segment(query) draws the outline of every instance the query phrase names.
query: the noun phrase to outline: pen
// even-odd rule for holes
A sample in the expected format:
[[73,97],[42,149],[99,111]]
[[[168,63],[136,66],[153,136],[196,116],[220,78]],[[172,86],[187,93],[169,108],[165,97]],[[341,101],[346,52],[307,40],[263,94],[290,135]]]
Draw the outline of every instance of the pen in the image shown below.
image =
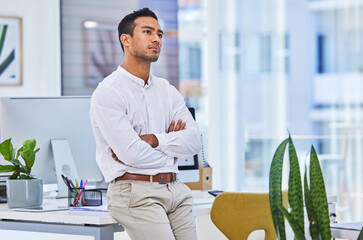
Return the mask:
[[88,179],[86,179],[84,184],[83,187],[84,189],[88,181]]
[[[85,183],[84,181],[83,189],[81,191],[83,192],[88,181],[88,179],[86,179]],[[82,204],[85,205],[85,202],[83,197],[82,200]]]
[[75,188],[75,186],[72,181],[72,180],[69,179],[69,181],[73,188]]
[[62,174],[61,176],[64,182],[70,191],[72,192],[73,190],[68,181],[66,177]]
[[[81,189],[79,194],[78,195],[74,204],[74,206],[77,206],[79,200],[82,195],[82,194],[84,190],[84,188],[88,181],[88,179],[86,179],[86,180],[82,189]],[[84,203],[83,198],[82,200],[83,205]],[[82,181],[81,179],[81,183],[82,185]]]
[[77,201],[78,203],[79,193],[78,195],[79,188],[78,181],[76,178],[76,182],[75,189],[76,189],[74,197],[73,205],[76,206]]

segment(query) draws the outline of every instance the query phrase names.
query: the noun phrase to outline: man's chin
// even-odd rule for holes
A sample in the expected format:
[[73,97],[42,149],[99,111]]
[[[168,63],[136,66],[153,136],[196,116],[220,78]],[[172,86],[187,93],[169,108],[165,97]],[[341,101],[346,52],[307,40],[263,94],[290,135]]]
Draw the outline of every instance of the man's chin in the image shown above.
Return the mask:
[[133,55],[136,57],[148,62],[156,62],[158,60],[159,56],[159,54],[155,55]]
[[150,61],[152,62],[156,62],[158,60],[159,56],[158,56],[154,58]]
[[148,61],[151,62],[156,62],[158,60],[159,56],[159,55],[155,56],[149,56],[144,59]]

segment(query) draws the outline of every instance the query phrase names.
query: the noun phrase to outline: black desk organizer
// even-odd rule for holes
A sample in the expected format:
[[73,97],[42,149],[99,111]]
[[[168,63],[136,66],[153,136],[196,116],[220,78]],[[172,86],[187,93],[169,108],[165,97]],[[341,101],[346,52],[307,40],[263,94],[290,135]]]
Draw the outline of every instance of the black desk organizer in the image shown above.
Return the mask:
[[80,206],[98,206],[102,205],[102,191],[107,190],[102,188],[96,189],[85,189],[77,188],[73,188],[69,190],[68,199],[68,206],[73,207],[75,202],[75,198],[77,198],[78,194],[81,193],[81,197],[79,197],[78,201],[80,204]]

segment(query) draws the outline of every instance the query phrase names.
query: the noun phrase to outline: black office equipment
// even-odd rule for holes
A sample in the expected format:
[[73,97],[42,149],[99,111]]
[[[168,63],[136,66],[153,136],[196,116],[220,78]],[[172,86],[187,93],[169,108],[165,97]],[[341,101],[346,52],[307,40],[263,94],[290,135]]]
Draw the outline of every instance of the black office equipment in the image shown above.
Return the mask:
[[208,193],[216,197],[217,195],[224,192],[225,191],[217,190],[212,190],[208,191]]

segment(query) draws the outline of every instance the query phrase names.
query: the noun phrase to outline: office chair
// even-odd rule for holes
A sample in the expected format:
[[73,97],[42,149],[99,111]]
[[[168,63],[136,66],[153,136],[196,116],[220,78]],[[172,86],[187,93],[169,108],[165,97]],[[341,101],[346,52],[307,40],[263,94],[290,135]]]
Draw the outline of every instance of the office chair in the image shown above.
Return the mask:
[[[211,220],[220,231],[230,240],[246,240],[252,231],[259,230],[265,230],[265,240],[276,240],[277,238],[270,210],[269,193],[247,193],[225,192],[218,195],[214,201],[211,210]],[[286,189],[283,193],[283,205],[286,209],[288,206],[288,201],[287,192]]]

